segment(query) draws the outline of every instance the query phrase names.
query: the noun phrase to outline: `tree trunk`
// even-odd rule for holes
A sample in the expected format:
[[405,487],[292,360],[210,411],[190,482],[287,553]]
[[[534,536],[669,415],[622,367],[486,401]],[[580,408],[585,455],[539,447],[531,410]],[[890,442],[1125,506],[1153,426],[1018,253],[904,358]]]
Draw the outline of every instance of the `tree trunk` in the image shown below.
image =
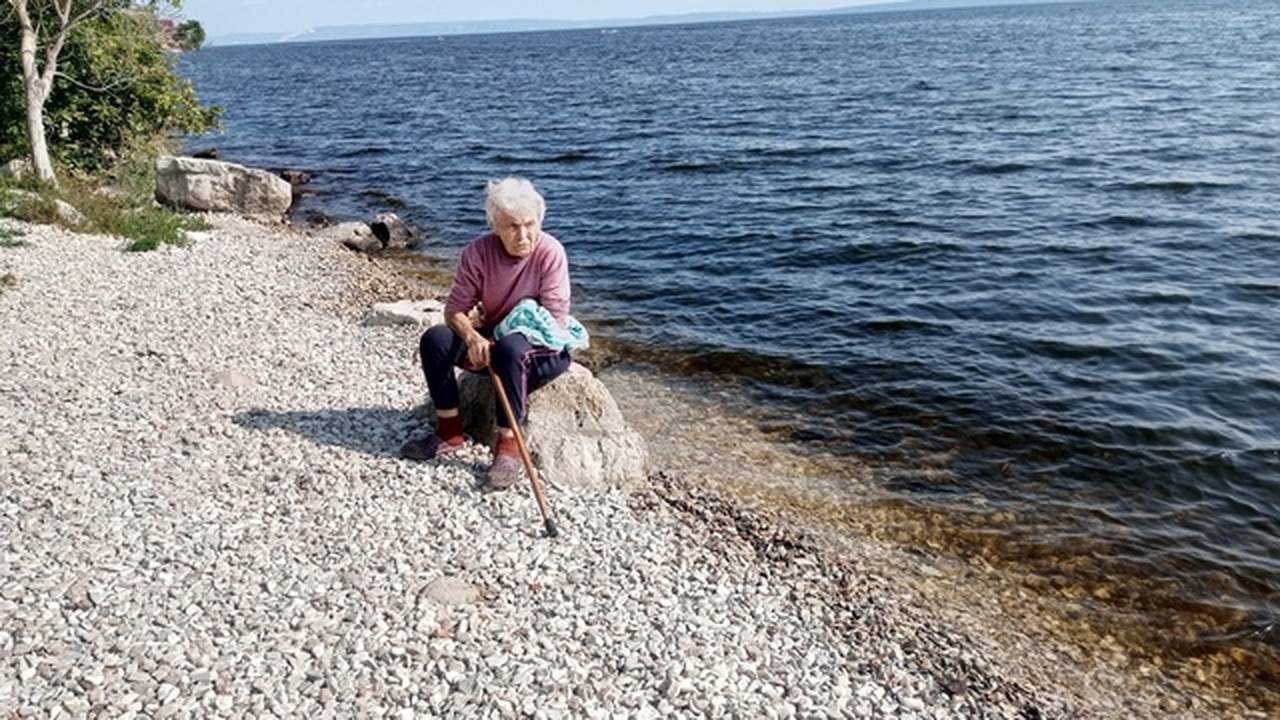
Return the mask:
[[[104,12],[114,5],[114,0],[86,0],[78,5],[76,0],[53,0],[47,5],[36,4],[36,23],[28,7],[28,0],[5,0],[13,8],[21,29],[21,62],[26,98],[27,126],[33,169],[37,177],[56,184],[56,177],[49,152],[44,120],[44,106],[51,92],[56,75],[58,57],[70,31],[86,19]],[[37,54],[40,48],[42,30],[46,35],[44,39],[44,65],[42,69],[37,61]],[[56,25],[48,15],[50,10],[57,19]]]
[[[54,68],[45,68],[49,71],[43,75],[37,65],[38,37],[28,14],[24,1],[10,4],[15,7],[21,29],[20,51],[26,103],[28,137],[31,148],[31,158],[34,172],[40,179],[56,183],[56,178],[49,153],[44,123],[44,106],[49,94]],[[60,50],[61,41],[60,37],[58,44]]]
[[48,95],[47,89],[39,78],[24,77],[26,88],[27,129],[31,148],[31,158],[34,172],[39,179],[56,183],[56,178],[48,148],[44,122],[44,105]]

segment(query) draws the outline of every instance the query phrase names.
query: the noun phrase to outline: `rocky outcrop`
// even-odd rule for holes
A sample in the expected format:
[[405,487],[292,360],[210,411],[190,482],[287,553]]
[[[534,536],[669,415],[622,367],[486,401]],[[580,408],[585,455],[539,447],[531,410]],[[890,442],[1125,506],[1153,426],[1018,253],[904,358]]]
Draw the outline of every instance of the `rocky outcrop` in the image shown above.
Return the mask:
[[[647,477],[648,453],[643,437],[629,426],[607,388],[584,366],[575,363],[563,375],[530,395],[524,436],[538,472],[549,482],[583,488],[636,485]],[[492,443],[494,431],[494,399],[492,382],[487,374],[460,371],[461,408],[466,432],[479,442]]]
[[156,199],[160,202],[177,208],[201,211],[225,212],[248,216],[277,218],[287,212],[293,200],[293,190],[289,182],[267,171],[215,160],[169,156],[162,156],[157,160]]

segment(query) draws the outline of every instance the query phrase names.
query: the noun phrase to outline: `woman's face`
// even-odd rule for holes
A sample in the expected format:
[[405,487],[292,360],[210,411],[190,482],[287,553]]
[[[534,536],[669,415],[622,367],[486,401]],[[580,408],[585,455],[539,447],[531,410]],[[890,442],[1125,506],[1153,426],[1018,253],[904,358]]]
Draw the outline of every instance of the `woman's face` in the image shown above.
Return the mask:
[[515,214],[500,212],[494,218],[493,229],[499,236],[506,252],[516,258],[525,258],[532,254],[538,237],[540,233],[540,220],[534,215]]

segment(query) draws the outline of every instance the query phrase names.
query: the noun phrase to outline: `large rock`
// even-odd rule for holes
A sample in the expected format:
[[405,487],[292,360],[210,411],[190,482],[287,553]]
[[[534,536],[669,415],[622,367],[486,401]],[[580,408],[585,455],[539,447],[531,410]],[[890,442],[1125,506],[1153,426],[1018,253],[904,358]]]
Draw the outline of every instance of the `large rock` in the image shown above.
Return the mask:
[[23,179],[33,175],[34,171],[33,166],[30,160],[21,158],[12,160],[0,166],[0,176],[11,177],[17,179]]
[[362,324],[366,326],[386,326],[409,325],[425,327],[444,322],[444,303],[434,299],[424,299],[422,300],[404,300],[388,303],[376,303],[366,315]]
[[380,213],[370,224],[371,233],[379,240],[383,249],[410,249],[418,246],[422,239],[422,232],[417,228],[409,225],[394,213]]
[[317,238],[329,240],[335,240],[352,250],[371,253],[381,249],[382,244],[373,234],[370,226],[366,223],[358,221],[348,221],[310,230],[311,235]]
[[158,201],[175,207],[200,211],[229,212],[247,216],[278,217],[288,211],[293,199],[292,187],[288,181],[267,171],[215,160],[184,157],[163,156],[157,159],[156,197]]
[[[647,449],[643,438],[629,426],[607,388],[584,366],[574,363],[563,375],[530,395],[524,435],[532,458],[538,471],[548,482],[582,488],[598,488],[606,486],[633,486],[643,481],[648,473]],[[479,442],[492,443],[494,431],[494,399],[491,379],[485,374],[460,371],[461,409],[466,431]]]

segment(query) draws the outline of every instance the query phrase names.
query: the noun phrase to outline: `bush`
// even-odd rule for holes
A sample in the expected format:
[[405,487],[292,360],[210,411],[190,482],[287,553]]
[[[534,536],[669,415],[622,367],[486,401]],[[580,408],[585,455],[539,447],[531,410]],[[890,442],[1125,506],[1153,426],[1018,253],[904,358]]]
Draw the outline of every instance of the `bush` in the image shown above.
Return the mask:
[[202,218],[181,215],[169,209],[159,206],[154,206],[120,218],[114,233],[131,240],[125,249],[132,252],[154,250],[163,244],[182,245],[186,243],[185,230],[207,229],[208,225]]

